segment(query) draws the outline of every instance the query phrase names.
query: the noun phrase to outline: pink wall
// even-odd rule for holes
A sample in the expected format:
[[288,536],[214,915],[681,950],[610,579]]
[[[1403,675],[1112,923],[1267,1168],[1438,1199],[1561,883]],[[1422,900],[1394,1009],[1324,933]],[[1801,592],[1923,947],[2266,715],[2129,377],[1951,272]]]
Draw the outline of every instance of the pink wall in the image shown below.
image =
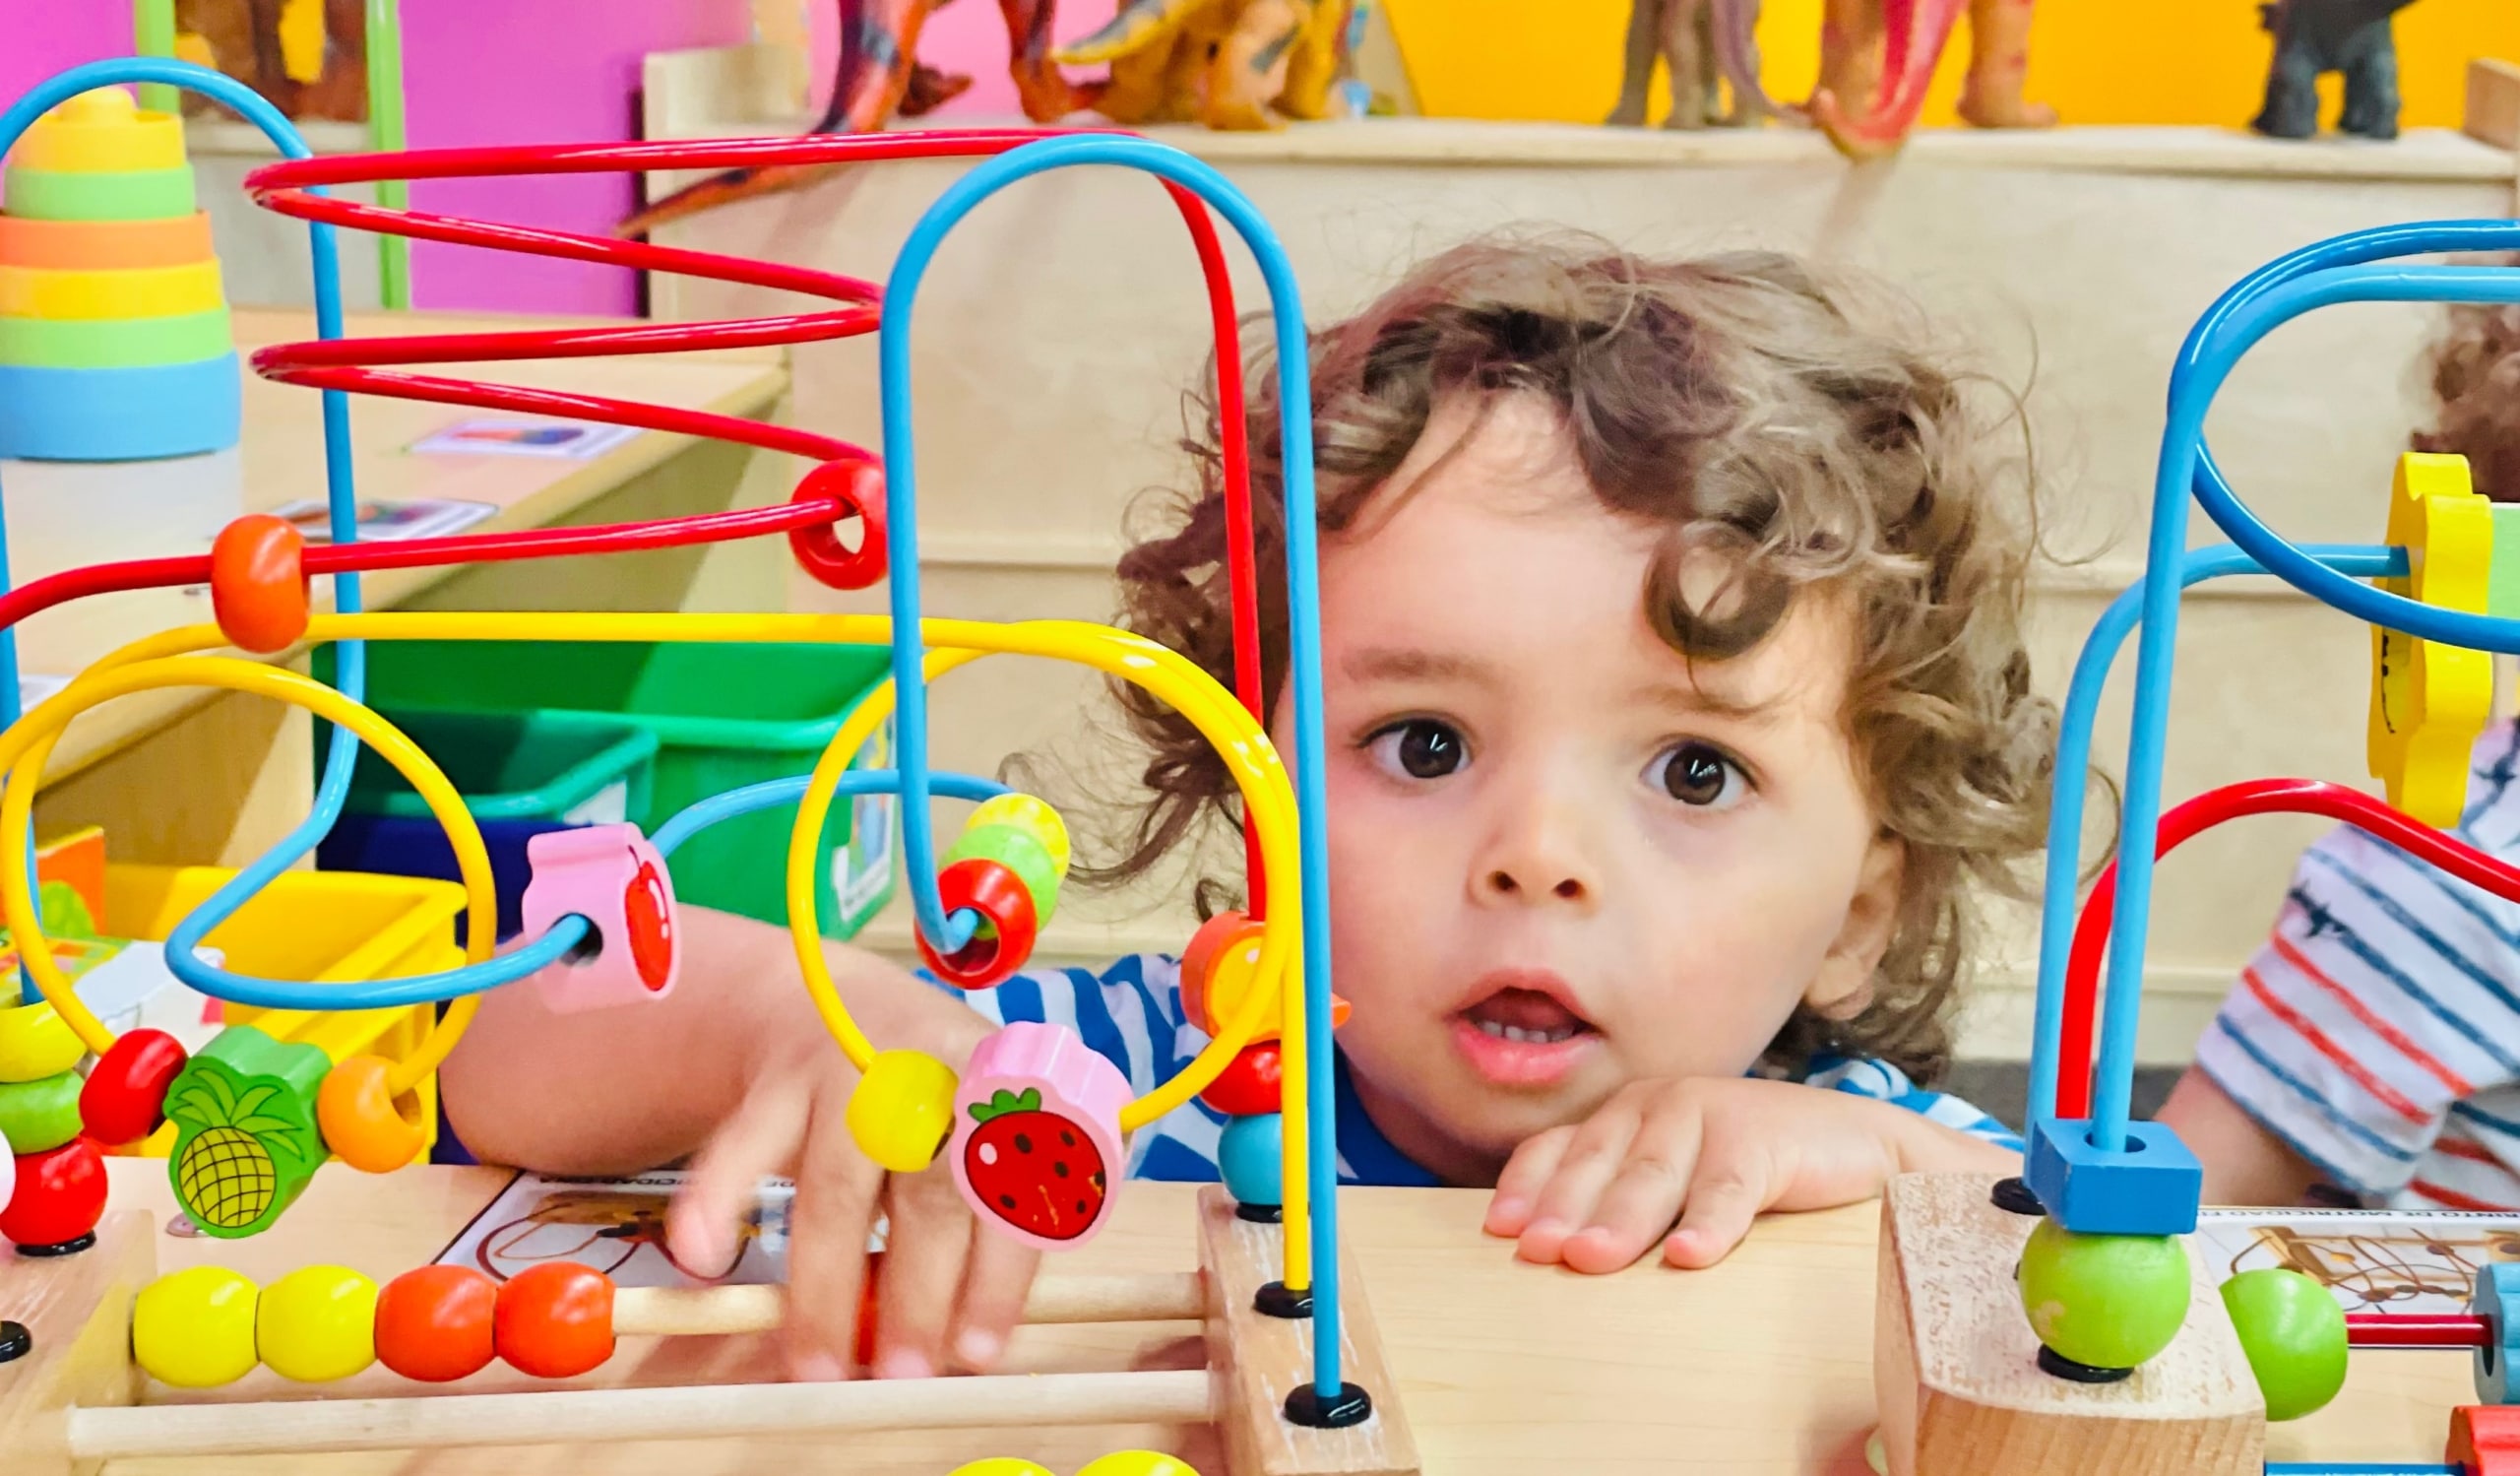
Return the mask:
[[[741,43],[749,34],[748,7],[738,0],[405,0],[409,141],[414,147],[629,140],[636,135],[641,58],[650,51]],[[634,279],[624,271],[418,242],[412,251],[415,305],[427,307],[560,313],[627,314],[636,307]],[[414,208],[599,233],[606,232],[633,208],[633,180],[620,174],[423,183],[412,187]]]
[[39,82],[68,67],[131,52],[133,25],[129,0],[23,0],[23,4],[0,2],[0,103],[14,100]]

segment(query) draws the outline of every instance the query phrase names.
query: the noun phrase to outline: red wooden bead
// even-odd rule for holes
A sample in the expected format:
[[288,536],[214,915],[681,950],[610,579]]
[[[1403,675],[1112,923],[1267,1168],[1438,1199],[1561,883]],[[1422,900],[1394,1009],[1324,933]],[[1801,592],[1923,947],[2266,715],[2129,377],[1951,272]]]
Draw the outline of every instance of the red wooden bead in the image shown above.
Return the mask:
[[1279,1113],[1283,1103],[1281,1048],[1274,1041],[1245,1047],[1214,1081],[1199,1094],[1202,1101],[1229,1117],[1253,1117]]
[[107,1180],[99,1154],[90,1141],[80,1136],[54,1149],[16,1157],[16,1188],[6,1208],[0,1210],[0,1238],[20,1247],[47,1248],[71,1245],[90,1235],[99,1222],[106,1203]]
[[869,461],[825,463],[812,469],[800,481],[791,502],[834,500],[843,505],[839,520],[854,515],[860,522],[858,545],[853,550],[843,546],[829,523],[793,530],[788,538],[799,566],[819,582],[834,589],[852,591],[867,589],[885,578],[887,554],[884,520],[885,484],[881,467]]
[[123,1034],[89,1073],[80,1097],[80,1113],[87,1135],[101,1144],[118,1145],[139,1141],[155,1131],[162,1120],[162,1105],[167,1089],[188,1060],[185,1049],[174,1037],[156,1029],[140,1029]]
[[237,518],[223,529],[214,543],[211,585],[215,615],[223,634],[239,648],[262,655],[285,650],[305,633],[310,616],[309,593],[302,565],[303,537],[287,521],[265,513]]
[[1014,974],[1029,959],[1037,937],[1038,924],[1034,898],[1022,879],[1010,868],[997,862],[981,858],[968,858],[945,867],[938,875],[937,887],[943,910],[949,916],[960,910],[978,912],[987,925],[952,956],[940,954],[922,932],[917,938],[920,954],[938,980],[961,990],[990,989]]
[[539,1378],[564,1379],[588,1373],[602,1365],[613,1353],[613,1284],[604,1274],[573,1262],[546,1262],[522,1272],[499,1288],[494,1313],[494,1345],[499,1357],[521,1372]]
[[493,1323],[500,1291],[493,1279],[472,1268],[455,1265],[429,1265],[406,1273],[389,1282],[380,1293],[375,1310],[374,1341],[378,1360],[397,1374],[419,1381],[444,1382],[462,1379],[487,1366],[496,1352]]

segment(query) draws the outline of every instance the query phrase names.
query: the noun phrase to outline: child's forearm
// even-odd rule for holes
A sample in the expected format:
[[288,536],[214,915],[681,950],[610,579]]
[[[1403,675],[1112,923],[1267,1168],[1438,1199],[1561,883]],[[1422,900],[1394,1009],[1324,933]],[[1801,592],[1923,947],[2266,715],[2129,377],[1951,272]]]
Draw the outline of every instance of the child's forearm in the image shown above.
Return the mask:
[[[552,1014],[530,983],[493,992],[439,1077],[451,1127],[477,1158],[557,1173],[605,1175],[655,1167],[691,1153],[736,1108],[766,1052],[815,1042],[839,1057],[802,983],[787,930],[725,914],[685,907],[678,915],[684,962],[677,988],[662,1000],[573,1014]],[[825,948],[854,1018],[877,1043],[915,1045],[961,1060],[986,1028],[979,1016],[880,959],[838,943]]]
[[2203,1197],[2207,1203],[2254,1205],[2299,1205],[2320,1178],[2318,1171],[2266,1129],[2200,1069],[2191,1065],[2176,1082],[2159,1117],[2176,1131],[2204,1166]]

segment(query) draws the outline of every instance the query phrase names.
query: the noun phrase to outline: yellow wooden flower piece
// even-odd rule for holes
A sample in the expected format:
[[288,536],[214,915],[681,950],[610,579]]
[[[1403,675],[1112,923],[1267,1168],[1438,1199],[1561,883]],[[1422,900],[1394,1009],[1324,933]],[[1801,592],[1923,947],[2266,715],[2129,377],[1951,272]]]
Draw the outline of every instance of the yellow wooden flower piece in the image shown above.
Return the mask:
[[133,1356],[149,1376],[178,1388],[220,1387],[242,1378],[257,1366],[257,1288],[253,1282],[234,1271],[213,1266],[196,1266],[158,1279],[138,1294],[133,1305]]
[[[2429,825],[2455,826],[2464,807],[2472,747],[2489,717],[2492,683],[2491,661],[2488,653],[2422,640],[2375,625],[2367,751],[2370,773],[2382,782],[2388,802]],[[2380,587],[2435,608],[2485,613],[2492,549],[2491,504],[2474,489],[2465,458],[2410,452],[2401,458],[2390,497],[2386,542],[2409,552],[2410,576],[2379,581]]]
[[330,1382],[349,1378],[375,1362],[374,1326],[378,1288],[372,1280],[347,1267],[319,1265],[301,1268],[276,1282],[262,1293],[257,1319],[257,1334],[263,1361],[284,1377],[302,1382]]

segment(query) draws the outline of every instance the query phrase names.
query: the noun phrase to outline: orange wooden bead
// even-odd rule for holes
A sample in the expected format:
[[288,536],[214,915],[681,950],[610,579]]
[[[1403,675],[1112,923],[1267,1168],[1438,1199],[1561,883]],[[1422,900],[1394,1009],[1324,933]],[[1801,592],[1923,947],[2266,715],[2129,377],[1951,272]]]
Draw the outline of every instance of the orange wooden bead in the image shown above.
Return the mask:
[[367,1173],[386,1173],[414,1163],[426,1145],[423,1129],[396,1103],[390,1085],[391,1064],[380,1057],[362,1055],[343,1059],[326,1076],[318,1092],[317,1118],[326,1146],[340,1159]]
[[397,1374],[420,1381],[445,1382],[462,1379],[487,1366],[495,1354],[493,1322],[499,1296],[498,1285],[478,1270],[457,1265],[429,1265],[406,1273],[388,1283],[379,1296],[375,1313],[375,1349],[378,1360]]
[[602,1365],[613,1353],[613,1283],[602,1273],[573,1262],[546,1262],[524,1271],[499,1288],[494,1315],[494,1341],[497,1355],[519,1371],[538,1378],[565,1379],[588,1373]]
[[288,522],[268,514],[252,514],[233,520],[218,535],[212,553],[212,596],[217,622],[227,639],[242,650],[264,655],[284,650],[303,636],[310,618],[310,598],[302,565],[303,538]]

